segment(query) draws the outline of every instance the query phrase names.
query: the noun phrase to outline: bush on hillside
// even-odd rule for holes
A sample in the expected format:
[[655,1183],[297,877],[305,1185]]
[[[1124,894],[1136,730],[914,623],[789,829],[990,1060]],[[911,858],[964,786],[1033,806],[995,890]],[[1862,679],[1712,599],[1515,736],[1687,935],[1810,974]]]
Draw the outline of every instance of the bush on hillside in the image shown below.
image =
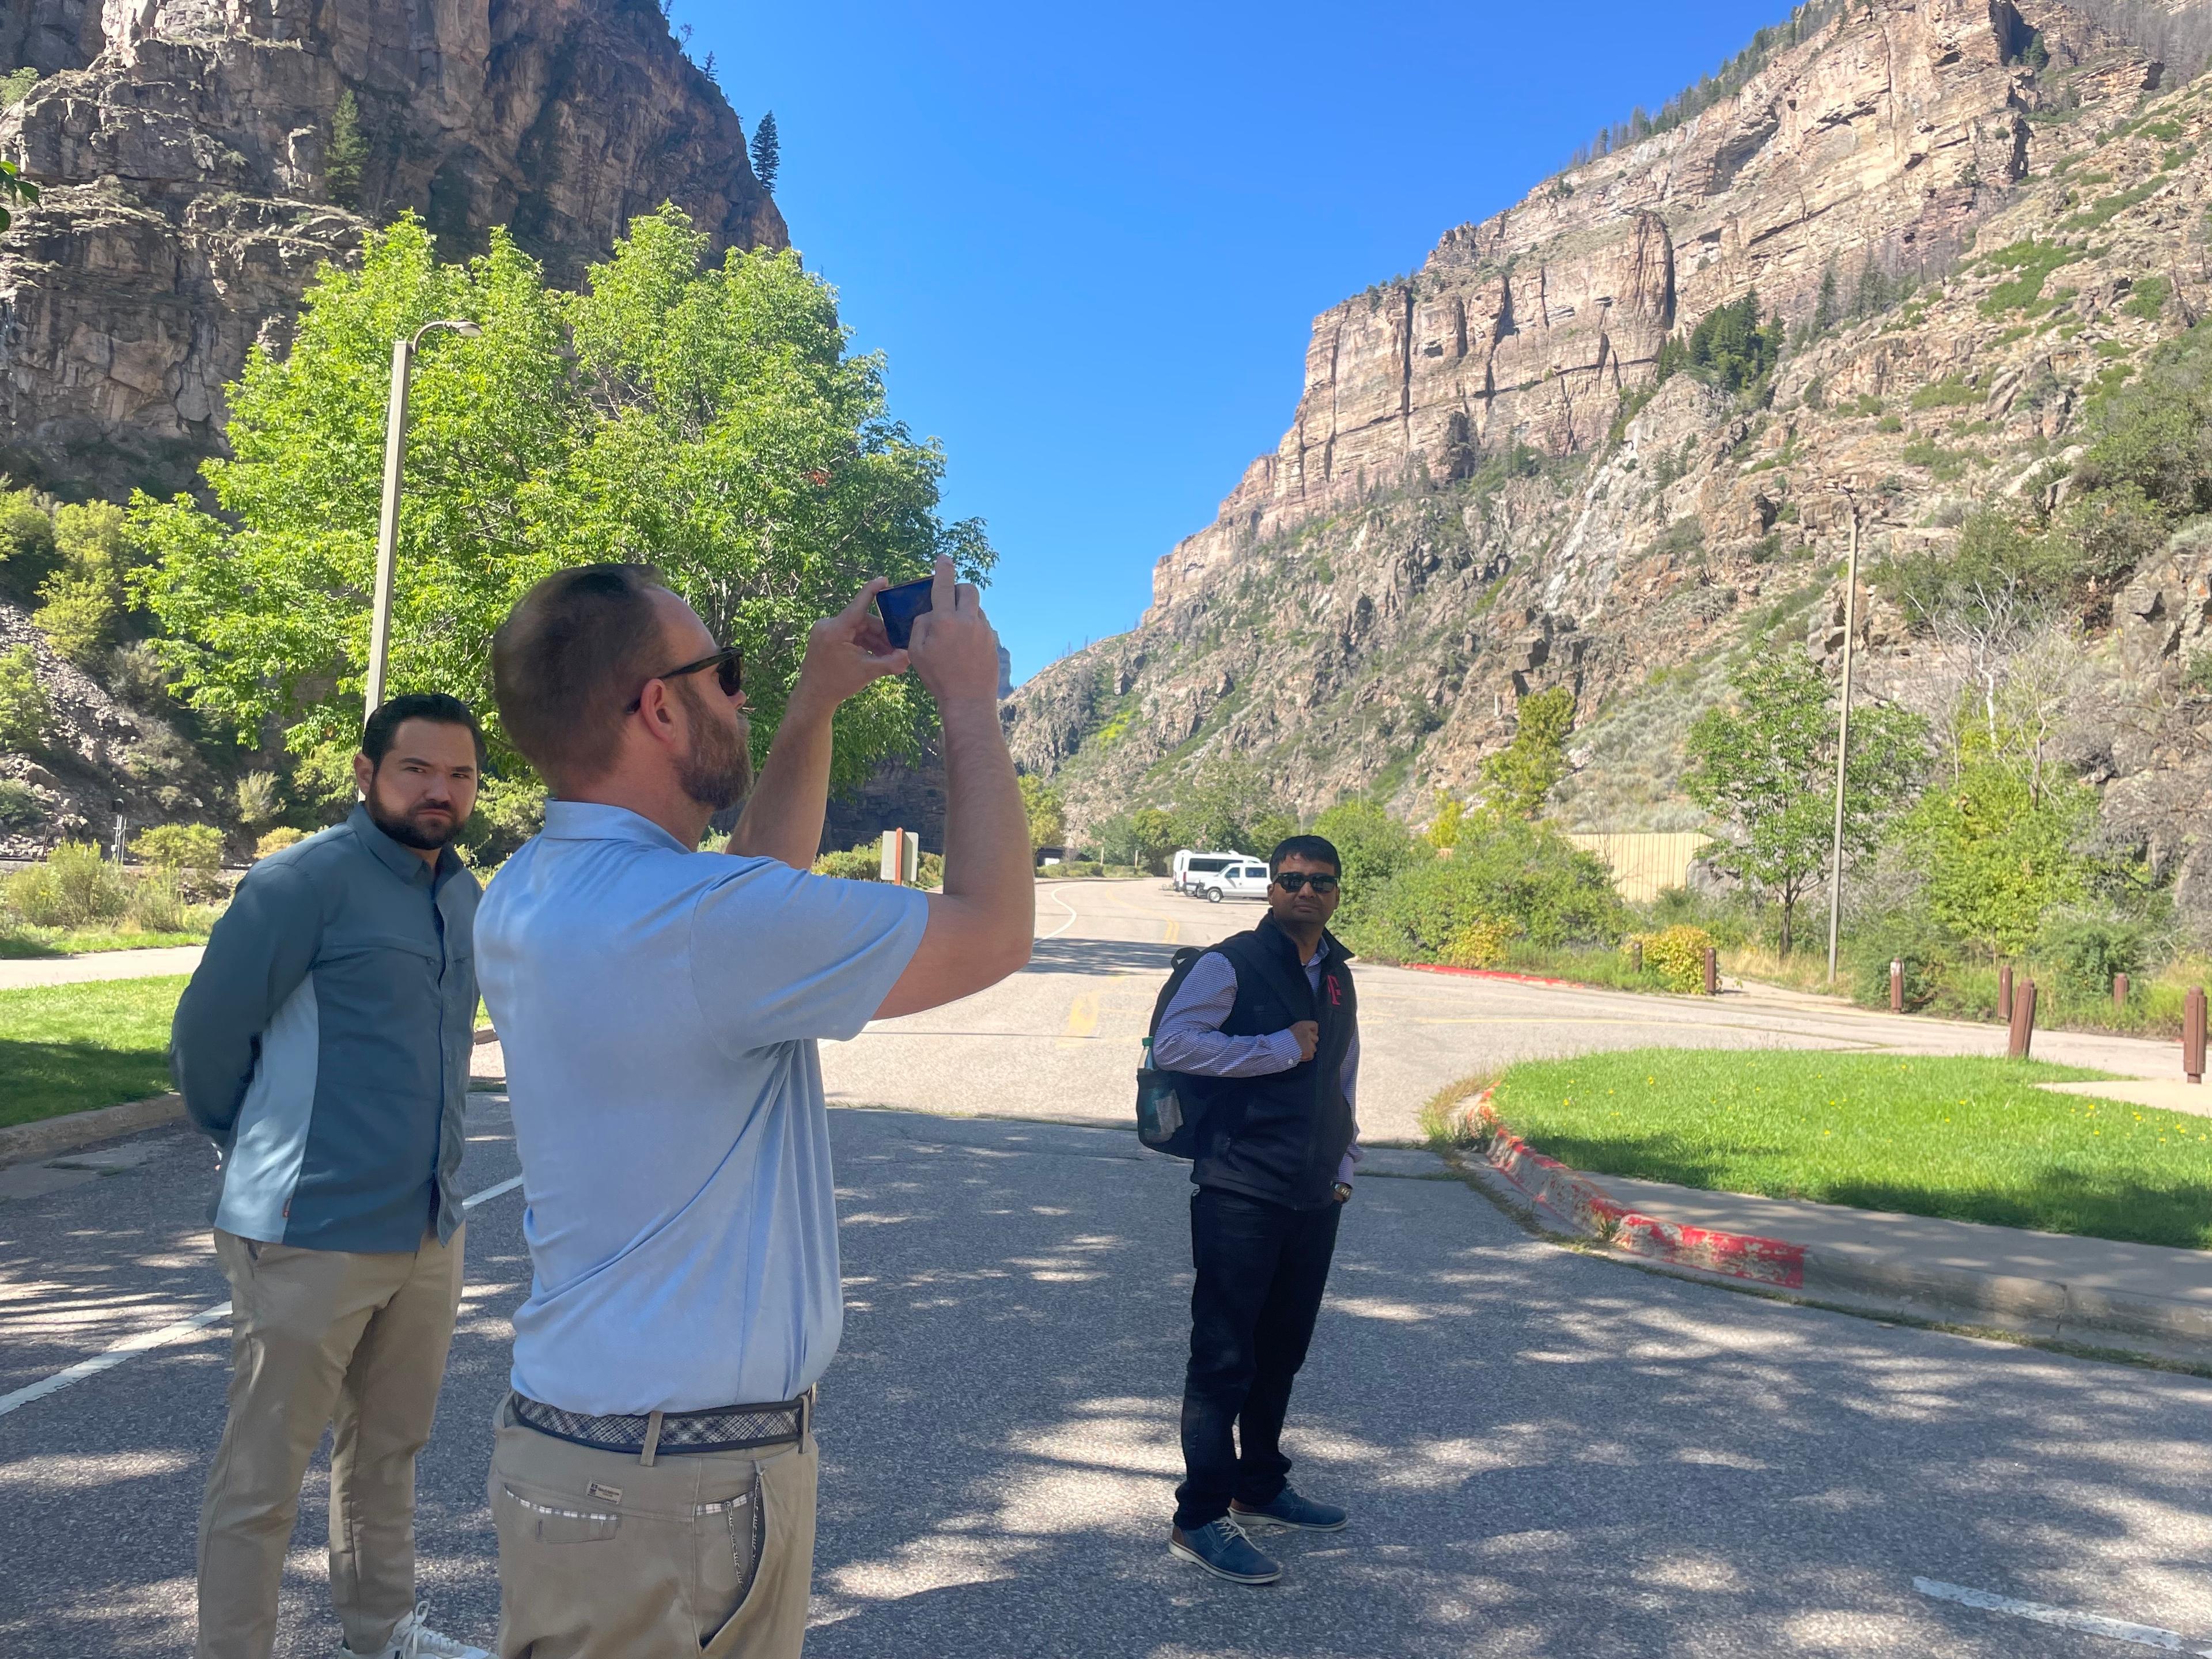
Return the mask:
[[173,933],[187,931],[190,925],[191,905],[176,872],[159,867],[143,872],[131,884],[123,919],[132,927],[150,933]]
[[36,830],[46,822],[48,810],[42,798],[27,785],[11,779],[0,779],[0,832],[27,833]]
[[34,649],[27,645],[0,652],[0,749],[27,752],[41,749],[52,717],[52,701],[36,677]]
[[2154,928],[2146,921],[2069,906],[2056,908],[2044,917],[2033,950],[2036,960],[2053,965],[2074,990],[2088,995],[2109,991],[2116,974],[2140,975],[2152,957]]

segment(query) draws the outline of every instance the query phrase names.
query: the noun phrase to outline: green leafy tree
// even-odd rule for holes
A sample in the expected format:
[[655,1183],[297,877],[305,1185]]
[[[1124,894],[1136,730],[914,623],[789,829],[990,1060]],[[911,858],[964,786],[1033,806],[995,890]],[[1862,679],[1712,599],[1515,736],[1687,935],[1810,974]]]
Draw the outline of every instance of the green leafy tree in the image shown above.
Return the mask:
[[1198,850],[1236,850],[1262,857],[1284,834],[1296,833],[1296,818],[1275,799],[1271,787],[1255,767],[1237,757],[1218,757],[1206,761],[1182,782],[1173,810],[1174,845]]
[[52,517],[34,501],[32,491],[27,489],[0,493],[0,595],[24,602],[31,601],[58,562]]
[[1515,734],[1506,747],[1485,762],[1482,772],[1490,805],[1501,813],[1528,819],[1540,815],[1553,789],[1568,770],[1565,743],[1572,728],[1575,699],[1571,689],[1562,685],[1526,696],[1517,705]]
[[1395,878],[1404,872],[1432,860],[1436,851],[1373,799],[1357,798],[1335,804],[1316,817],[1311,831],[1334,844],[1341,860],[1342,899],[1334,927],[1347,939],[1361,935],[1363,927]]
[[[488,641],[520,593],[550,570],[605,559],[653,562],[720,639],[744,648],[757,750],[771,739],[813,619],[840,608],[870,574],[912,580],[945,553],[969,580],[981,580],[995,559],[977,520],[946,523],[937,511],[944,457],[887,416],[879,358],[849,354],[831,289],[786,251],[708,256],[708,239],[677,209],[640,217],[580,294],[557,292],[502,230],[466,265],[440,262],[427,229],[411,216],[368,237],[359,270],[325,269],[307,292],[294,349],[283,360],[257,353],[229,395],[231,458],[203,469],[217,513],[186,497],[133,500],[131,534],[155,562],[138,578],[183,698],[214,723],[250,739],[270,720],[283,724],[305,782],[341,793],[362,717],[391,341],[435,318],[474,319],[482,338],[428,340],[416,372],[395,587],[390,690],[452,691],[490,715]],[[837,714],[833,781],[849,787],[886,755],[915,753],[933,712],[911,675],[878,683]]]
[[26,645],[0,653],[0,749],[21,752],[40,750],[52,718],[52,700],[37,678],[34,649]]
[[1032,852],[1046,847],[1060,848],[1066,844],[1066,827],[1062,793],[1036,774],[1024,774],[1017,780],[1026,818]]
[[368,155],[368,144],[362,125],[357,101],[350,88],[342,92],[333,114],[325,161],[325,185],[331,203],[352,211],[360,210],[364,172]]
[[773,111],[763,113],[751,142],[750,153],[751,167],[763,191],[773,193],[780,166],[780,141]]
[[[1806,891],[1822,879],[1832,851],[1837,714],[1836,691],[1806,655],[1756,656],[1731,677],[1735,703],[1710,710],[1693,725],[1686,745],[1693,766],[1684,780],[1686,793],[1722,823],[1723,845],[1717,861],[1780,907],[1780,951],[1786,956],[1793,946],[1795,909]],[[1900,709],[1871,704],[1854,708],[1844,793],[1843,850],[1847,863],[1871,850],[1916,787],[1928,759],[1925,721]]]
[[1468,817],[1465,805],[1455,796],[1440,791],[1436,794],[1434,816],[1423,838],[1432,847],[1441,851],[1455,848]]
[[1953,787],[1929,791],[1906,817],[1900,831],[1925,879],[1924,902],[1930,915],[1948,933],[1996,957],[2018,953],[2033,941],[2053,907],[2080,902],[2087,890],[2091,863],[2077,849],[2095,823],[2094,793],[2076,781],[2036,783],[2026,765],[2012,760],[1984,760],[1967,767]]
[[60,506],[52,517],[58,564],[40,586],[41,605],[33,617],[62,656],[81,667],[92,667],[104,659],[130,603],[125,582],[130,563],[125,511],[109,502]]

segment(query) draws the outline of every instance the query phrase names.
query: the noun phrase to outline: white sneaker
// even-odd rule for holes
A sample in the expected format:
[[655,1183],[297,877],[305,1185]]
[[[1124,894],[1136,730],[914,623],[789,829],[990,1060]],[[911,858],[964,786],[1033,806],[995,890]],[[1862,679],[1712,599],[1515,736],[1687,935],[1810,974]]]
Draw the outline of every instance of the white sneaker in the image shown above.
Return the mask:
[[465,1644],[428,1627],[428,1603],[423,1601],[395,1628],[386,1645],[374,1655],[358,1655],[348,1646],[343,1645],[337,1651],[342,1659],[493,1659],[488,1650]]

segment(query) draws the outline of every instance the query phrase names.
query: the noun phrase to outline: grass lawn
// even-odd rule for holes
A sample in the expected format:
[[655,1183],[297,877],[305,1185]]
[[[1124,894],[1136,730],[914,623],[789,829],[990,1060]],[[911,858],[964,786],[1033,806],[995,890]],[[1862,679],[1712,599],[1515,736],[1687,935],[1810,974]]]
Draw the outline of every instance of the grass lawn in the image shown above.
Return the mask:
[[1511,1066],[1499,1081],[1493,1103],[1508,1125],[1536,1149],[1575,1168],[1711,1189],[1818,1201],[2184,1248],[2212,1248],[2212,1119],[2045,1092],[2034,1083],[2099,1077],[2081,1068],[1971,1057],[1939,1058],[1778,1051],[1650,1048]]
[[108,928],[62,929],[25,927],[0,931],[0,958],[45,958],[85,953],[206,944],[207,932],[150,932]]
[[171,1089],[167,1052],[171,1017],[186,981],[185,975],[93,982],[0,991],[0,1126],[7,1126],[158,1095]]

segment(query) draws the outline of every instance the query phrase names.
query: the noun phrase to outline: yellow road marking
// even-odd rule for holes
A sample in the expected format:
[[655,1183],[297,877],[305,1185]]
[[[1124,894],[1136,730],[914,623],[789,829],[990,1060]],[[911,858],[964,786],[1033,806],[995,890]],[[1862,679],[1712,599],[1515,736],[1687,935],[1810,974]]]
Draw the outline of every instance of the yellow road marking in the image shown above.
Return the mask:
[[1180,922],[1175,920],[1168,920],[1163,923],[1162,942],[1171,944],[1180,943]]
[[1099,997],[1097,992],[1086,992],[1078,995],[1072,1002],[1060,1037],[1061,1042],[1075,1041],[1079,1042],[1094,1037],[1097,1034],[1099,1015]]

